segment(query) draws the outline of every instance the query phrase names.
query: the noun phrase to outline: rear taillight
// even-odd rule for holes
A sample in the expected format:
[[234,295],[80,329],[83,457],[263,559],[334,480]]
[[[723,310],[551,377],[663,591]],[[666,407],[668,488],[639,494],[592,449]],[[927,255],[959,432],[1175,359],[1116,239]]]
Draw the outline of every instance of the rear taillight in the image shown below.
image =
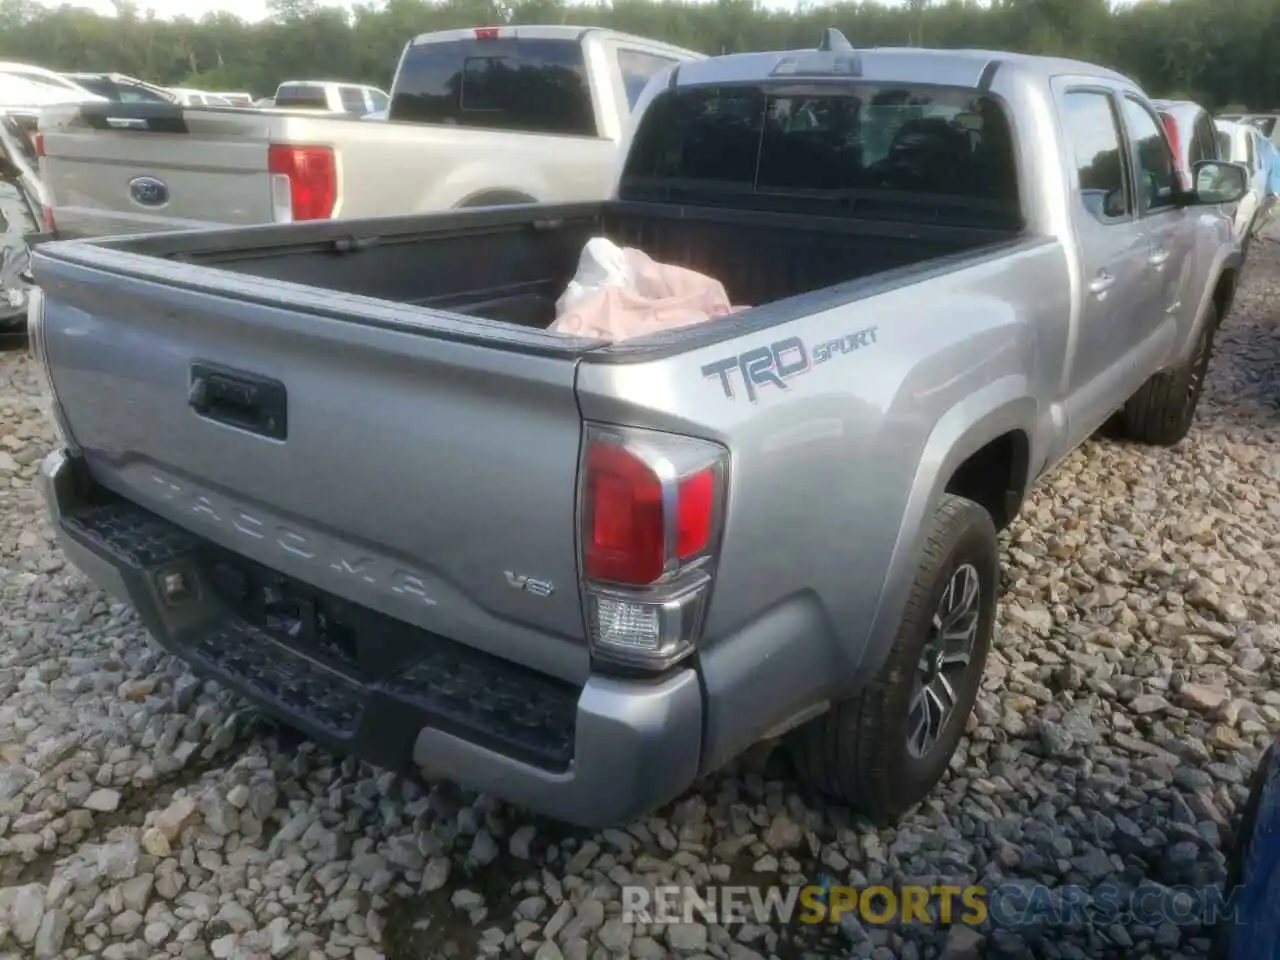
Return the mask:
[[32,142],[35,155],[39,158],[45,157],[45,151],[44,138],[43,134],[38,132],[32,135]]
[[695,649],[713,578],[726,499],[728,456],[724,448],[708,442],[652,431],[588,424],[583,456],[580,512],[581,564],[588,633],[596,658],[662,670]]
[[301,146],[282,144],[270,144],[268,150],[268,169],[272,177],[272,194],[274,218],[278,222],[318,220],[327,219],[332,216],[337,200],[338,187],[335,155],[332,148],[325,146]]
[[500,28],[496,27],[483,27],[474,29],[474,35],[477,40],[494,40],[499,38],[500,34]]
[[43,208],[43,222],[46,233],[52,234],[56,234],[57,230],[56,221],[53,209],[47,206]]
[[1172,116],[1167,114],[1161,114],[1161,119],[1171,148],[1181,185],[1183,190],[1189,190],[1191,186],[1190,172],[1183,168],[1180,138],[1176,122]]

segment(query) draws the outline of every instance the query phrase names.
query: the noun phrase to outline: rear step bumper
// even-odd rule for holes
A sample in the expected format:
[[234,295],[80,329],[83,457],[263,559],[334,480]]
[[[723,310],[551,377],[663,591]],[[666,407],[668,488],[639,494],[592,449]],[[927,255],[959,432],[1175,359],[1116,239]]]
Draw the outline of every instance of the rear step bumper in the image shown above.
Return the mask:
[[703,717],[702,693],[695,673],[689,669],[653,682],[591,677],[583,687],[574,687],[455,642],[396,623],[393,631],[413,634],[409,642],[386,645],[376,677],[369,677],[354,660],[347,665],[238,616],[221,600],[215,580],[215,548],[198,537],[124,499],[94,496],[84,463],[56,450],[41,464],[40,485],[62,548],[69,559],[95,582],[135,608],[160,645],[192,666],[197,673],[217,680],[326,746],[392,769],[418,769],[428,776],[441,776],[569,823],[593,828],[623,823],[679,796],[697,778]]

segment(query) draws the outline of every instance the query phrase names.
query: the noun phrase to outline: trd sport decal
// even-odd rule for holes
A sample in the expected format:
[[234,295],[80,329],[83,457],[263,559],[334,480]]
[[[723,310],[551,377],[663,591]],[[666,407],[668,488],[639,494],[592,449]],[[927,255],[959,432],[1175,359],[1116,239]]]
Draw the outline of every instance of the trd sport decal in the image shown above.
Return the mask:
[[734,399],[734,372],[739,372],[747,399],[753,403],[757,402],[760,388],[771,385],[783,390],[788,389],[787,381],[808,372],[812,367],[876,343],[877,326],[873,326],[815,345],[811,352],[799,338],[791,337],[704,365],[700,370],[705,378],[717,377],[727,399]]

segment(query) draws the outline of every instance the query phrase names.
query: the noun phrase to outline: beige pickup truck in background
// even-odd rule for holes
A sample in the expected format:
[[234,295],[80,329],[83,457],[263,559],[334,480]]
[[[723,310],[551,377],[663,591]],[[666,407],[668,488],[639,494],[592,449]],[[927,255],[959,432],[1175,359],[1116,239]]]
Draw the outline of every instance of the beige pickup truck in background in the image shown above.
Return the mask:
[[41,114],[41,174],[52,198],[52,218],[60,237],[88,237],[179,229],[423,213],[463,207],[600,200],[607,196],[631,110],[651,76],[669,66],[704,56],[678,47],[598,28],[541,26],[537,27],[486,27],[426,34],[406,44],[393,84],[388,120],[375,121],[291,111],[110,103],[50,107]]

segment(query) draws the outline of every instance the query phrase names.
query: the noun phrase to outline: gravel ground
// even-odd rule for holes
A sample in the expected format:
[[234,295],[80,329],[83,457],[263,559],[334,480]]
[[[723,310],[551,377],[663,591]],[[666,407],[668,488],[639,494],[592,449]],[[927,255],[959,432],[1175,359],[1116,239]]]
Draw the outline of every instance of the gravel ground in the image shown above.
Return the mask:
[[1280,690],[1275,688],[1280,541],[1280,335],[1280,245],[1257,250],[1235,311],[1222,331],[1198,428],[1180,449],[1165,452],[1098,440],[1075,454],[1035,493],[1007,537],[1007,587],[988,675],[964,745],[936,796],[895,830],[873,831],[844,812],[804,798],[782,765],[730,770],[646,821],[594,835],[549,825],[483,797],[337,760],[275,728],[150,646],[136,619],[64,562],[48,531],[30,481],[50,439],[41,421],[31,362],[20,354],[0,357],[0,784],[0,956],[7,958],[332,958],[707,956],[737,960],[805,955],[924,958],[937,956],[1202,957],[1209,944],[1201,927],[1077,921],[1022,930],[892,929],[846,923],[820,943],[811,927],[623,926],[617,886],[633,877],[670,883],[789,882],[827,875],[839,882],[1118,883],[1202,884],[1221,882],[1230,828],[1261,746],[1280,729]]

